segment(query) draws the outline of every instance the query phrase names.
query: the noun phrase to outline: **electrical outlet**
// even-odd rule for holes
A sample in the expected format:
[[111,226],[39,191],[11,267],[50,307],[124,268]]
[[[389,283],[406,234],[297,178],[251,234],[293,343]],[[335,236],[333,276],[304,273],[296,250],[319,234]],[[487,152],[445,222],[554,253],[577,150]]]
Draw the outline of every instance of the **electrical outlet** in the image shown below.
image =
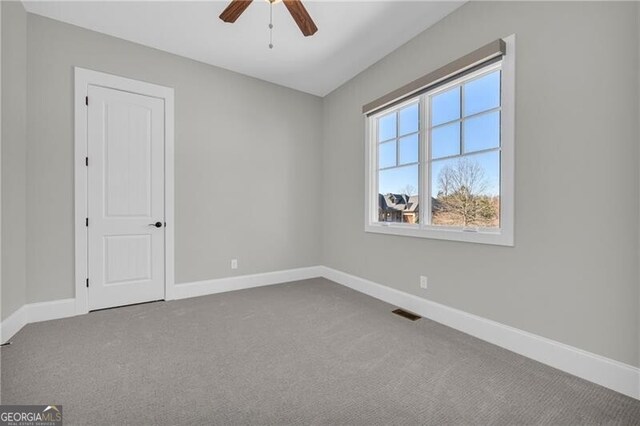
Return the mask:
[[428,287],[428,280],[427,276],[420,276],[420,287],[423,289],[427,289]]
[[236,259],[232,259],[231,262],[231,269],[238,269],[238,260]]

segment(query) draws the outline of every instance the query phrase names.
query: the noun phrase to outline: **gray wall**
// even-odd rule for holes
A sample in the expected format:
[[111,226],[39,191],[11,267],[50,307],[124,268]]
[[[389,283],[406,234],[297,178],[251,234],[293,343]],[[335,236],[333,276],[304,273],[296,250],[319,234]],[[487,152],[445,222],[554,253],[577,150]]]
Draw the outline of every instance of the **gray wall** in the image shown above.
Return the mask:
[[26,89],[26,41],[27,15],[21,2],[2,2],[2,90],[2,166],[1,188],[2,200],[1,230],[2,240],[2,286],[0,295],[2,312],[2,320],[21,307],[25,302],[26,287],[25,262],[26,226],[25,222],[26,206],[25,190],[26,186],[26,120],[27,112]]
[[[316,265],[320,259],[319,239],[321,128],[322,99],[111,37],[34,15],[28,15],[28,75],[27,258],[27,303],[74,297],[73,222],[73,67],[77,66],[133,78],[175,88],[175,181],[176,283],[230,276]],[[238,257],[239,269],[231,272],[229,259]]]
[[[639,185],[638,162],[638,27],[636,3],[576,3],[470,2],[324,98],[323,193],[324,205],[323,264],[410,293],[636,366],[640,365],[638,335],[639,286],[638,257]],[[364,122],[360,106],[495,39],[517,33],[516,166],[516,187],[515,248],[364,233]],[[419,274],[428,275],[430,288],[426,291],[419,288]]]

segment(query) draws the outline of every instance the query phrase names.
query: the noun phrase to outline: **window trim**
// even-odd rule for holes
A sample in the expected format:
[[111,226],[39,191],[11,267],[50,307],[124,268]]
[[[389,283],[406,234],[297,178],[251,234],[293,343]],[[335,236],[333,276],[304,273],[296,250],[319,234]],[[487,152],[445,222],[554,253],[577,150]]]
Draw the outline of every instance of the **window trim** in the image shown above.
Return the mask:
[[[455,241],[507,246],[514,246],[514,214],[515,196],[514,192],[515,174],[515,54],[515,35],[511,35],[503,39],[506,45],[506,53],[502,58],[500,66],[502,70],[501,88],[500,203],[500,229],[480,228],[473,230],[466,230],[458,227],[450,228],[426,224],[425,220],[431,208],[428,192],[430,164],[424,149],[429,148],[427,141],[428,124],[425,119],[420,119],[419,134],[419,196],[422,204],[426,205],[426,209],[420,208],[420,224],[411,224],[377,221],[378,203],[377,131],[377,117],[415,102],[420,100],[419,115],[425,117],[424,107],[428,101],[428,96],[460,83],[458,79],[378,111],[365,117],[365,232]],[[475,75],[485,73],[490,64],[470,74]]]

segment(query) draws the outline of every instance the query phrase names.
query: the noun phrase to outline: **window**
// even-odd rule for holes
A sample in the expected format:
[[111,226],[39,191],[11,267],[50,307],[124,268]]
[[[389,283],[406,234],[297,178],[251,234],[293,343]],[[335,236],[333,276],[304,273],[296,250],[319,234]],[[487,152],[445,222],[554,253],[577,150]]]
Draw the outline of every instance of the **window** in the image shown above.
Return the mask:
[[513,245],[513,201],[514,57],[513,36],[506,40],[508,54],[448,82],[426,90],[398,104],[370,115],[367,119],[368,135],[366,231],[382,233],[503,245]]

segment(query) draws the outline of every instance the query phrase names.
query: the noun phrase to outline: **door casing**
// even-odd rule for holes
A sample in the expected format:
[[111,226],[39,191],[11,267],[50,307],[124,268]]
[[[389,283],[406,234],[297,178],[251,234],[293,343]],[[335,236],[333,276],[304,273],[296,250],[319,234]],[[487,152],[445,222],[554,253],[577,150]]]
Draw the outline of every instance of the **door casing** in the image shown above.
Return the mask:
[[86,225],[88,214],[88,173],[86,163],[88,148],[87,104],[88,86],[93,85],[163,99],[165,106],[165,157],[165,183],[165,249],[165,301],[174,299],[175,276],[174,253],[174,130],[174,89],[170,88],[82,68],[74,67],[75,83],[74,106],[75,111],[74,138],[75,228],[75,301],[76,314],[88,313],[88,291],[87,287],[88,271],[88,229]]

